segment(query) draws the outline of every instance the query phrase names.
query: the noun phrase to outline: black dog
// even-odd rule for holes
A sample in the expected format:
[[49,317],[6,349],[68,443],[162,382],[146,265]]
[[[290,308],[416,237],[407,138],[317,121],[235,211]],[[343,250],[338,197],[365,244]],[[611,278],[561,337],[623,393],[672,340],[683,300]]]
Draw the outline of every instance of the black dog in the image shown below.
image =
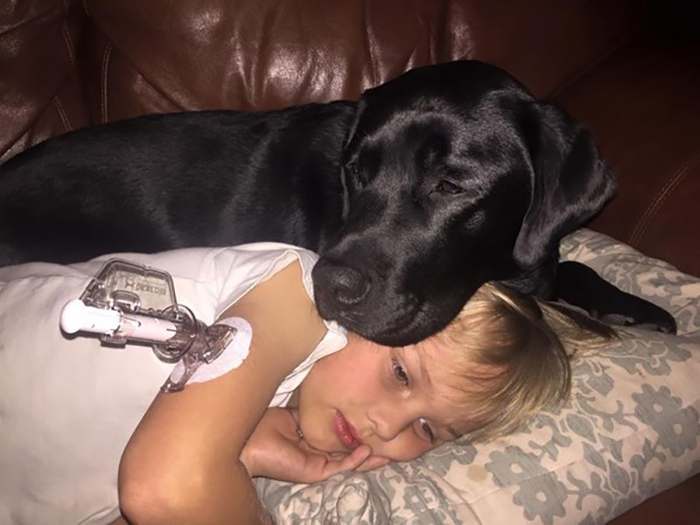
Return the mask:
[[[124,251],[152,252],[188,246],[221,246],[256,241],[282,241],[322,252],[323,256],[313,271],[320,314],[382,344],[399,345],[415,342],[446,326],[481,283],[499,279],[522,291],[548,298],[555,296],[558,242],[597,213],[615,192],[614,179],[587,132],[556,108],[535,100],[522,85],[500,69],[475,61],[463,61],[416,69],[364,93],[359,103],[341,101],[265,113],[211,112],[154,115],[82,130],[44,142],[0,166],[0,265],[35,260],[73,262],[104,253]],[[568,302],[585,305],[601,317],[616,315],[628,322],[650,324],[667,332],[676,329],[671,315],[649,303],[623,293],[596,277],[593,289],[562,286]]]

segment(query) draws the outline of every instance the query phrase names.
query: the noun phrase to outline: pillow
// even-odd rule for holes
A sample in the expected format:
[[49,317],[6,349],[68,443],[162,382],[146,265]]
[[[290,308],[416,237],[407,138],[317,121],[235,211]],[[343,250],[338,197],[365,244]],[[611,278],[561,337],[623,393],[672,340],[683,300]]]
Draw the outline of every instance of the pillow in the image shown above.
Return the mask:
[[561,249],[562,259],[584,262],[622,289],[644,297],[669,310],[678,320],[679,336],[672,336],[635,329],[594,355],[578,358],[573,363],[573,386],[571,400],[561,409],[540,413],[523,431],[483,444],[470,444],[465,438],[443,446],[409,463],[394,463],[367,473],[345,473],[312,485],[292,484],[257,478],[257,489],[268,510],[282,523],[372,523],[471,524],[534,523],[547,525],[561,523],[604,523],[650,497],[700,472],[700,391],[697,386],[700,371],[700,279],[685,275],[666,263],[643,256],[631,248],[593,231],[581,230],[564,239]]

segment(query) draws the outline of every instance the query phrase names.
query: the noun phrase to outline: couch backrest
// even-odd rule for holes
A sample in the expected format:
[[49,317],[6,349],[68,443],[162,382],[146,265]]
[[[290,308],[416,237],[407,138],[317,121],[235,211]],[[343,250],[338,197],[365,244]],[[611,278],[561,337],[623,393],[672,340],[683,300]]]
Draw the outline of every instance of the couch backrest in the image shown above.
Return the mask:
[[93,123],[117,120],[145,113],[193,109],[226,108],[262,110],[306,102],[358,97],[362,90],[388,80],[413,67],[467,57],[488,60],[511,71],[541,97],[551,94],[621,44],[642,26],[643,12],[633,0],[517,0],[177,0],[84,0],[6,0],[0,7],[0,161],[46,138]]
[[221,108],[264,110],[313,101],[320,102],[343,98],[355,99],[365,89],[386,81],[413,67],[462,58],[480,58],[504,67],[524,81],[539,96],[547,96],[612,51],[640,27],[642,18],[638,3],[630,1],[552,0],[309,0],[180,0],[175,3],[164,0],[135,1],[88,0],[86,4],[93,30],[87,33],[86,71],[93,119],[99,123],[154,111]]

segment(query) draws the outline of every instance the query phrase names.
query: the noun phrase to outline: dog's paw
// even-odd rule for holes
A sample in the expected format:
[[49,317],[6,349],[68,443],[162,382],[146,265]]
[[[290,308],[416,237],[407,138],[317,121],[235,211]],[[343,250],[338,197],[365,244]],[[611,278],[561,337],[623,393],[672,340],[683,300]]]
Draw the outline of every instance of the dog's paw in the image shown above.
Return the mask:
[[637,308],[635,312],[626,314],[616,313],[609,313],[600,317],[601,321],[607,324],[615,326],[626,326],[669,334],[675,335],[677,331],[676,321],[670,313],[654,305],[650,308]]

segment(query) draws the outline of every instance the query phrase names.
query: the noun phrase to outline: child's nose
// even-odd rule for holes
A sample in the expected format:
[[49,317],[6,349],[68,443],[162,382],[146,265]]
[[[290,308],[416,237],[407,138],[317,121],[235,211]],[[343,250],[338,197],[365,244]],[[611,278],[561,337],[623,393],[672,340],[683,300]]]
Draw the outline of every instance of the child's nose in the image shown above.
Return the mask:
[[373,426],[373,430],[378,437],[384,441],[390,441],[394,439],[409,426],[416,418],[409,414],[407,410],[401,410],[397,408],[399,407],[386,405],[381,407],[375,407],[369,414],[369,418]]

